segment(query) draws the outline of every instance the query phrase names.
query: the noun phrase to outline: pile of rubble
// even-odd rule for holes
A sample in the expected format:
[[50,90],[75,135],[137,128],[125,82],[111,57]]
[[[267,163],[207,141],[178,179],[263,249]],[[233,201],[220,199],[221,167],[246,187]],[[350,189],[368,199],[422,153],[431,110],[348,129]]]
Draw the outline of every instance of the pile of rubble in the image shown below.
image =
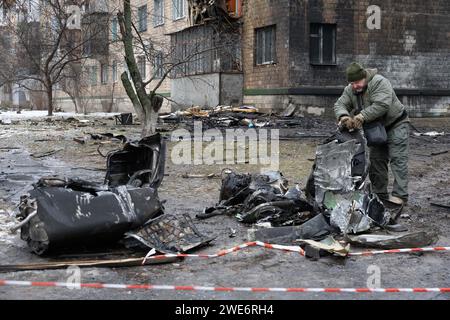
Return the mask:
[[309,250],[310,256],[317,258],[322,251],[347,255],[350,243],[379,248],[403,248],[413,246],[426,246],[436,241],[436,235],[423,232],[406,233],[407,229],[396,223],[402,207],[383,202],[372,192],[368,175],[369,162],[365,139],[361,132],[338,131],[317,148],[315,162],[304,193],[297,185],[288,189],[288,182],[279,171],[253,175],[229,172],[223,177],[219,203],[214,207],[205,209],[197,218],[203,219],[222,214],[235,216],[238,221],[253,226],[252,240],[281,244],[303,243]]
[[74,248],[91,248],[114,243],[120,240],[128,247],[148,251],[152,249],[167,253],[183,252],[208,243],[213,239],[207,239],[199,233],[189,218],[185,216],[177,218],[164,213],[164,209],[156,191],[163,179],[166,148],[161,135],[157,134],[138,141],[125,141],[122,149],[110,152],[107,156],[107,169],[105,181],[101,183],[61,177],[41,178],[29,193],[21,197],[20,212],[16,217],[22,222],[13,230],[21,229],[21,239],[27,242],[32,251],[38,255],[51,254]]

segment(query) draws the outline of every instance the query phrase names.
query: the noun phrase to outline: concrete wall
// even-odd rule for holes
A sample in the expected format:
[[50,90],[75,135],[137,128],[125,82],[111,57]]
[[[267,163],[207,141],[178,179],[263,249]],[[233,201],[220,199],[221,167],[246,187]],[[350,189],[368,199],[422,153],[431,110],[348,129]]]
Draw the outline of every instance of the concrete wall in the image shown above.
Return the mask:
[[172,85],[171,92],[171,99],[176,103],[172,103],[172,110],[194,106],[206,107],[211,106],[216,106],[220,104],[220,73],[212,73],[214,74],[209,74],[172,79],[171,84]]
[[243,103],[243,75],[239,73],[221,73],[220,99],[220,104],[223,105],[241,106]]
[[176,103],[172,103],[172,110],[194,106],[206,107],[208,108],[215,107],[219,105],[241,105],[243,100],[242,97],[242,91],[243,79],[242,74],[220,73],[206,74],[173,79],[172,78],[171,99]]
[[[333,108],[334,104],[340,95],[290,95],[286,94],[272,95],[244,95],[244,104],[257,106],[262,112],[269,112],[273,110],[281,111],[291,104],[296,104],[298,113],[306,116],[323,116],[333,118],[334,114]],[[411,117],[450,117],[450,97],[410,95],[399,95],[399,98],[407,109]]]
[[[86,104],[86,108],[88,112],[107,112],[122,113],[135,112],[133,107],[129,100],[128,96],[122,96],[114,98],[114,102],[111,107],[111,97],[91,96],[93,97],[84,98],[82,102]],[[71,99],[67,97],[60,97],[56,98],[54,103],[56,108],[60,108],[66,112],[75,112],[75,106]],[[163,105],[161,109],[160,113],[170,112],[171,110],[170,102],[165,99]]]

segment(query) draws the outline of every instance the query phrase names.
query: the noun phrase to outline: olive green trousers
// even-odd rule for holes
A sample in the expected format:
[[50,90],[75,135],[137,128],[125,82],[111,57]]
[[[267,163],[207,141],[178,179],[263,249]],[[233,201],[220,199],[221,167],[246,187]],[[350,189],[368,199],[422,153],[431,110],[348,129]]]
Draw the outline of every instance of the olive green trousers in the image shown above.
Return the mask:
[[387,199],[389,195],[388,190],[388,168],[389,164],[394,179],[392,195],[401,198],[406,201],[408,200],[408,165],[409,143],[409,123],[405,122],[396,126],[387,132],[388,140],[387,144],[382,146],[370,147],[370,165],[369,176],[372,184],[373,192],[377,194],[380,198]]

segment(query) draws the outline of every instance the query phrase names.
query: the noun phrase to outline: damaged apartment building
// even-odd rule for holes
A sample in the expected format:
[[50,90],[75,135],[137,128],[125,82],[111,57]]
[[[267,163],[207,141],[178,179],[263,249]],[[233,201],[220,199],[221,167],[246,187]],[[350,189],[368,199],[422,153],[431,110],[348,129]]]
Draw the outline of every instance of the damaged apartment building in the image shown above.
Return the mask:
[[[450,38],[450,1],[438,0],[429,3],[417,0],[401,0],[397,1],[313,0],[133,0],[132,5],[136,31],[143,40],[145,48],[136,48],[136,58],[141,74],[150,87],[160,82],[165,72],[170,73],[156,92],[166,98],[161,112],[173,111],[194,106],[212,108],[218,105],[252,105],[263,111],[278,111],[294,106],[304,115],[333,116],[332,107],[346,85],[344,70],[351,61],[358,61],[367,67],[374,68],[390,80],[400,99],[409,109],[411,116],[419,117],[436,116],[448,116],[450,111]],[[86,111],[131,112],[133,108],[120,80],[121,73],[127,71],[116,12],[123,10],[121,2],[105,0],[83,1],[82,13],[91,17],[103,16],[104,33],[83,50],[90,57],[83,64],[82,89],[79,98]],[[73,99],[62,89],[55,94],[56,105],[68,112],[74,109]]]
[[366,1],[344,0],[282,0],[276,1],[255,0],[243,2],[243,42],[242,46],[244,73],[244,104],[254,105],[261,109],[283,109],[291,104],[295,105],[306,114],[325,115],[333,116],[332,107],[346,85],[345,70],[349,63],[357,61],[370,68],[377,68],[379,72],[390,80],[397,94],[413,116],[448,116],[450,111],[450,26],[450,2],[443,0],[427,2],[416,0],[404,0],[392,1],[386,0]]
[[[139,71],[144,81],[149,82],[149,89],[162,82],[156,93],[167,98],[162,106],[162,112],[194,106],[243,105],[243,80],[241,60],[241,31],[239,23],[242,8],[241,1],[223,1],[179,0],[175,1],[159,0],[145,1],[131,1],[133,11],[134,29],[137,34],[135,54]],[[116,1],[93,0],[84,3],[82,13],[84,22],[94,19],[99,23],[99,17],[109,17],[103,29],[109,34],[96,35],[92,41],[86,41],[83,52],[87,58],[83,65],[84,72],[82,81],[81,100],[87,111],[120,112],[133,110],[131,103],[122,85],[120,77],[123,72],[129,73],[125,61],[117,12],[123,11],[122,4]],[[56,100],[58,106],[67,111],[73,110],[73,99],[59,89]],[[86,38],[87,28],[81,30]],[[162,80],[166,72],[169,76]]]

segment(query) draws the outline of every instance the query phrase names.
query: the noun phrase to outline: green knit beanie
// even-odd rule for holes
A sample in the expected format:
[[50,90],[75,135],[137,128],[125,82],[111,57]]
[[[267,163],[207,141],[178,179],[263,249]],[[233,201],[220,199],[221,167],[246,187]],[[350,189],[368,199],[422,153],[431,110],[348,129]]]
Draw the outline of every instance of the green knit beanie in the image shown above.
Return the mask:
[[366,72],[361,64],[357,63],[358,62],[354,62],[350,64],[346,70],[347,78],[348,82],[353,82],[358,81],[362,79],[366,78]]

